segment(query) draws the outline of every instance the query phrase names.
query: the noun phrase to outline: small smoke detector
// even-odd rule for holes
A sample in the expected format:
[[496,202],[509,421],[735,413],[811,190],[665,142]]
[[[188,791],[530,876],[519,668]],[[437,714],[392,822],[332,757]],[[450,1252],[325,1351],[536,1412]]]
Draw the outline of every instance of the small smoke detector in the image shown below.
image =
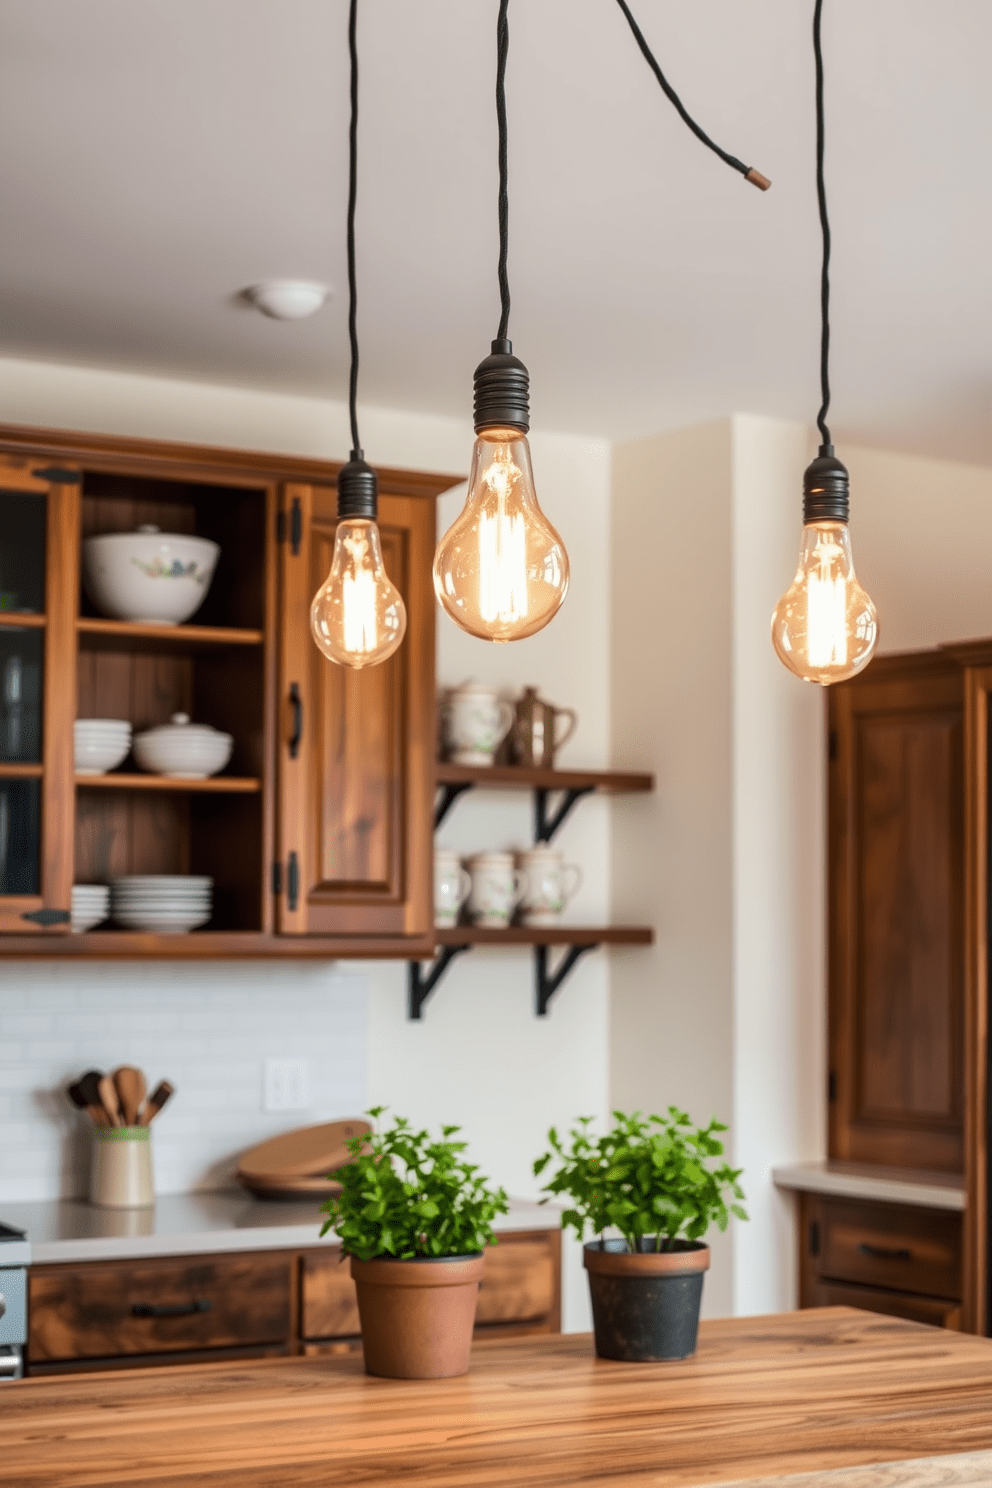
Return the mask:
[[286,279],[264,281],[247,289],[244,294],[260,311],[273,318],[286,321],[300,320],[313,315],[322,305],[330,293],[329,287],[318,282]]

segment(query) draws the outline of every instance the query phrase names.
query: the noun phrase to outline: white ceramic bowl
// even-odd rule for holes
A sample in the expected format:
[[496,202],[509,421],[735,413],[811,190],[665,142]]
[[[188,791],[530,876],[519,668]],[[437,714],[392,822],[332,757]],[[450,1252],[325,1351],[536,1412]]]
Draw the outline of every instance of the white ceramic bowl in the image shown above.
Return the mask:
[[174,911],[152,908],[135,909],[115,908],[113,918],[117,924],[133,930],[167,934],[180,934],[189,932],[208,923],[211,917],[211,908],[207,906],[201,909],[194,908],[184,911]]
[[229,761],[233,746],[233,737],[205,725],[193,725],[186,714],[176,713],[169,724],[154,728],[136,736],[133,744],[135,760],[143,770],[176,778],[200,779],[217,774]]
[[128,753],[131,745],[131,726],[129,722],[114,720],[76,720],[74,724],[74,760],[76,773],[83,775],[98,775],[113,769],[121,763]]
[[220,551],[219,546],[208,539],[179,534],[163,534],[153,527],[144,527],[133,533],[102,534],[83,540],[83,583],[93,604],[104,615],[133,622],[153,624],[178,624],[190,618],[202,604],[209,587]]
[[71,929],[74,934],[83,933],[106,920],[110,911],[110,885],[73,885],[71,893]]

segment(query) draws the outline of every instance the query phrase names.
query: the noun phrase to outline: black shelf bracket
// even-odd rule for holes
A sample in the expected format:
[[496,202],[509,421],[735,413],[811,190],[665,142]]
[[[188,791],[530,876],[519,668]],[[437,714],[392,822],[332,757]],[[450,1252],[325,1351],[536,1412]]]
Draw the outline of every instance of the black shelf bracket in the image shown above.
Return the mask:
[[426,971],[421,961],[410,961],[408,965],[408,1019],[413,1020],[421,1020],[424,1006],[444,975],[452,961],[460,954],[471,949],[470,944],[444,946]]
[[549,843],[563,823],[577,801],[595,790],[595,786],[584,786],[564,790],[557,810],[553,815],[549,815],[548,802],[552,792],[544,788],[537,788],[534,792],[535,820],[535,839],[537,843]]
[[551,1000],[561,987],[580,959],[588,952],[598,948],[597,944],[571,945],[553,973],[549,973],[549,947],[542,945],[535,946],[535,968],[536,1016],[546,1017]]
[[439,785],[440,796],[435,804],[434,823],[434,830],[438,828],[459,796],[472,788],[472,782],[460,782],[458,783],[447,783]]

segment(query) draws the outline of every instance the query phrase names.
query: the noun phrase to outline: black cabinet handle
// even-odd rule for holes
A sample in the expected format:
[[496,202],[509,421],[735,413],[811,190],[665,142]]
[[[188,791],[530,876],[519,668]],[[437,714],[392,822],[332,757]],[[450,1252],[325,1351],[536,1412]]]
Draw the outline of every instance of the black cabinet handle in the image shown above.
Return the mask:
[[875,1245],[865,1242],[858,1244],[858,1252],[874,1259],[885,1260],[908,1261],[912,1260],[912,1251],[905,1247],[889,1248]]
[[69,911],[56,909],[41,909],[36,911],[23,913],[21,918],[44,927],[67,923],[71,920],[71,915]]
[[303,705],[298,684],[294,682],[289,687],[289,701],[293,711],[293,727],[288,743],[288,750],[290,758],[297,758],[303,731]]
[[299,866],[297,854],[294,850],[288,854],[287,867],[287,907],[290,912],[295,912],[298,904],[299,888]]
[[141,1303],[133,1305],[132,1313],[135,1317],[146,1318],[161,1318],[184,1317],[210,1312],[212,1308],[212,1300],[201,1298],[185,1303],[166,1305]]

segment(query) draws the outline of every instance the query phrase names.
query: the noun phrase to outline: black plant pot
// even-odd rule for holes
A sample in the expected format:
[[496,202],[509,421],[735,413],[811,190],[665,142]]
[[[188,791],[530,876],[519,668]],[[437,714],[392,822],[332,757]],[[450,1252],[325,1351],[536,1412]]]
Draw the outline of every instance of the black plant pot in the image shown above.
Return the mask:
[[695,1353],[704,1274],[710,1263],[710,1248],[702,1242],[677,1241],[671,1251],[655,1252],[653,1238],[644,1237],[640,1253],[629,1252],[623,1239],[585,1243],[583,1259],[589,1278],[597,1355],[608,1359],[637,1362],[683,1359]]

